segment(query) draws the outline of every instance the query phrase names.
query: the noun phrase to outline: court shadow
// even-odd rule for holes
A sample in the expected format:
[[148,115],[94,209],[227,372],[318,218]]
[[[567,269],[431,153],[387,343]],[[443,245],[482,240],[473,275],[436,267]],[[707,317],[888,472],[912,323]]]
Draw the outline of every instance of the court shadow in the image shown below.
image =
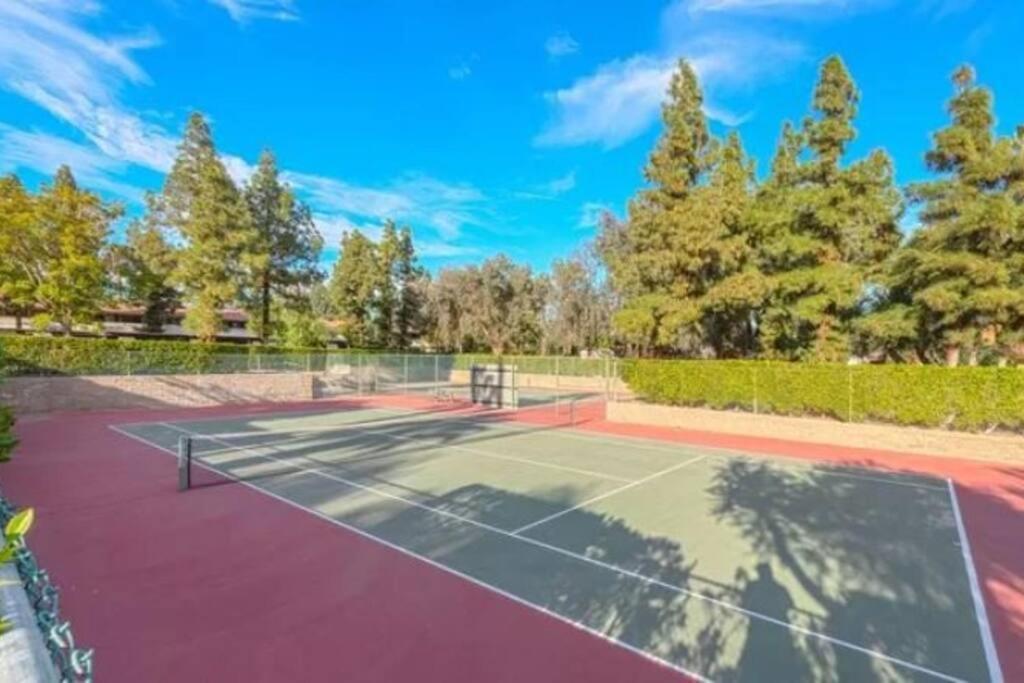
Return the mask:
[[[598,540],[582,556],[548,544],[473,525],[462,520],[506,514],[521,518],[552,509],[551,499],[558,499],[562,492],[554,491],[540,499],[476,484],[430,499],[429,506],[441,514],[383,501],[369,501],[351,512],[333,515],[343,522],[572,622],[679,666],[717,680],[734,680],[734,664],[721,661],[730,622],[721,619],[721,612],[685,593],[696,561],[686,558],[680,546],[669,539],[640,535],[619,520],[596,514],[581,513],[580,521]],[[322,498],[304,504],[338,510],[346,507],[346,493],[324,491]],[[617,569],[624,566],[636,567],[632,572]]]
[[[912,664],[971,680],[987,680],[987,670],[949,496],[943,486],[885,483],[853,476],[846,467],[781,468],[766,462],[736,459],[719,464],[708,492],[714,499],[714,516],[738,529],[758,559],[758,577],[742,589],[742,601],[756,603],[750,609]],[[790,631],[784,644],[756,632],[753,622],[741,659],[764,661],[767,649],[776,653],[769,661],[788,660],[789,680],[804,680],[808,671],[812,679],[861,680],[914,680],[923,674],[837,644]]]

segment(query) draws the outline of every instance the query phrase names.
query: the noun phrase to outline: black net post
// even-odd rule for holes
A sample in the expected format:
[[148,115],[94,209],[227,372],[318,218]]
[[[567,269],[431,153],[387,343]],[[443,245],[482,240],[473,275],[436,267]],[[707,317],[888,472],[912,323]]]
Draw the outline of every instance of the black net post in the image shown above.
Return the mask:
[[192,438],[186,435],[182,435],[179,439],[178,444],[178,491],[184,491],[190,489],[191,479]]

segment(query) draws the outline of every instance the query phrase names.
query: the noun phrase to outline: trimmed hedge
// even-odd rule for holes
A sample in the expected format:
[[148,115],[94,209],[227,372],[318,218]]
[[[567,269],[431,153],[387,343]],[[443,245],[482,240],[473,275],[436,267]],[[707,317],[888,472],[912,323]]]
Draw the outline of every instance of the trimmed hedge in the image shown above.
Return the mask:
[[287,349],[265,346],[248,346],[226,343],[202,343],[159,340],[101,339],[11,335],[0,337],[0,372],[7,375],[102,375],[226,373],[259,370],[290,370],[323,369],[326,352],[322,349],[306,350]]
[[616,361],[612,359],[598,358],[585,358],[569,356],[501,356],[490,354],[460,354],[455,357],[454,369],[467,370],[474,364],[504,363],[516,366],[518,372],[524,374],[537,374],[590,377],[607,377],[614,371]]
[[[13,413],[9,407],[0,404],[0,463],[9,460],[14,449],[18,442],[13,433],[13,429],[15,421]],[[3,367],[4,349],[0,345],[0,367]],[[2,381],[2,373],[0,373],[0,381]]]
[[748,361],[637,360],[623,364],[623,379],[641,399],[661,404],[732,409],[786,415],[825,416],[844,421],[860,422],[871,421],[975,431],[990,429],[1024,431],[1024,369],[989,367],[950,367],[915,365],[866,365],[858,366]]

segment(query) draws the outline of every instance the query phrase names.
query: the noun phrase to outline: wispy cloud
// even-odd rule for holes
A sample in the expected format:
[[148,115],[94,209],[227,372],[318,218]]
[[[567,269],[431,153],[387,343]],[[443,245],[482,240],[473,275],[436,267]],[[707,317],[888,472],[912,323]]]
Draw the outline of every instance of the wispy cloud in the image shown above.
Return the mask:
[[406,175],[380,187],[359,186],[339,179],[305,173],[286,173],[285,177],[316,209],[324,214],[346,219],[354,224],[379,223],[386,219],[414,223],[433,230],[442,240],[450,241],[459,237],[466,226],[484,226],[486,219],[484,204],[487,197],[479,190],[470,184],[445,182],[425,175]]
[[572,146],[586,144],[599,144],[606,148],[614,148],[642,134],[657,120],[673,70],[679,58],[686,58],[699,74],[706,93],[705,114],[729,126],[739,125],[749,118],[749,114],[732,112],[720,103],[720,95],[736,87],[748,84],[763,75],[785,69],[803,57],[804,51],[800,44],[767,32],[723,24],[720,20],[705,22],[693,19],[693,13],[708,12],[714,5],[721,11],[747,9],[756,6],[789,6],[801,2],[828,3],[832,0],[696,0],[674,3],[662,15],[663,45],[656,50],[608,62],[566,87],[546,94],[552,113],[548,125],[535,137],[535,144],[542,146]]
[[472,67],[467,63],[461,63],[448,69],[448,76],[453,80],[463,80],[469,77],[472,73]]
[[756,12],[816,8],[844,8],[852,4],[847,0],[691,0],[687,2],[676,3],[685,6],[690,13],[696,14],[706,12]]
[[577,183],[575,169],[562,176],[551,180],[547,182],[536,185],[526,190],[514,192],[513,196],[520,199],[539,200],[549,200],[554,199],[570,191],[575,188]]
[[80,131],[102,152],[115,159],[165,171],[173,160],[175,141],[162,127],[148,122],[121,104],[117,92],[125,85],[145,85],[151,83],[149,77],[133,58],[132,52],[157,46],[161,42],[155,30],[149,29],[128,36],[100,37],[80,27],[77,22],[82,15],[99,13],[101,9],[97,3],[78,3],[71,0],[43,0],[29,3],[16,1],[0,3],[0,86],[29,100]]
[[631,58],[602,65],[596,72],[578,80],[568,87],[545,95],[555,111],[554,119],[536,139],[536,143],[543,146],[568,146],[598,142],[609,148],[617,146],[639,134],[651,124],[661,102],[670,77],[673,60],[640,55]]
[[597,202],[587,202],[582,205],[576,228],[583,229],[592,229],[597,227],[600,223],[601,217],[612,209],[606,204]]
[[207,0],[213,4],[225,9],[233,20],[239,23],[247,23],[254,20],[265,19],[281,21],[296,21],[299,17],[293,0]]
[[550,36],[545,42],[545,50],[551,59],[556,59],[579,52],[579,43],[568,33],[563,31]]
[[79,182],[114,194],[133,203],[140,203],[144,192],[136,187],[114,180],[113,176],[122,173],[126,165],[111,158],[93,147],[38,131],[24,131],[0,123],[0,172],[9,172],[21,168],[28,168],[48,176],[53,174],[63,164],[70,166]]
[[459,245],[443,242],[426,240],[416,242],[416,248],[419,255],[426,258],[451,258],[465,256],[471,256],[481,253],[478,248],[471,246]]
[[[178,131],[168,130],[165,116],[138,113],[122,103],[119,92],[129,86],[148,86],[152,80],[132,56],[135,51],[160,44],[156,31],[148,29],[129,36],[103,37],[83,28],[84,20],[104,11],[100,3],[74,0],[0,0],[0,86],[31,101],[82,133],[82,143],[38,131],[23,131],[6,126],[0,129],[0,152],[4,169],[28,168],[48,174],[65,161],[83,182],[136,202],[140,192],[119,178],[135,166],[163,173],[172,167],[179,138]],[[335,243],[343,230],[358,227],[373,235],[385,218],[414,223],[435,234],[440,242],[451,243],[466,226],[486,224],[485,195],[472,185],[446,182],[421,174],[407,174],[376,188],[309,173],[285,173],[286,177],[311,205],[326,239]],[[215,0],[236,19],[287,18],[279,13],[294,14],[294,4],[287,0]],[[221,154],[227,170],[239,184],[250,176],[254,166],[236,155]]]

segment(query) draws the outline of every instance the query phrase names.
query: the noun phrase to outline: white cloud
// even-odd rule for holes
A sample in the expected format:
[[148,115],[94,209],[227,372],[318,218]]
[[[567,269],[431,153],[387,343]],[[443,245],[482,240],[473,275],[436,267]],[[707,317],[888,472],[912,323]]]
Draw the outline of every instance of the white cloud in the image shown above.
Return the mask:
[[662,100],[671,75],[673,60],[642,55],[602,65],[595,73],[577,80],[572,86],[545,95],[555,109],[555,119],[536,139],[536,143],[543,146],[567,146],[598,142],[609,148],[617,146],[643,132],[652,122]]
[[549,37],[545,42],[545,50],[550,57],[554,59],[573,54],[579,52],[579,44],[571,35],[566,32],[559,32]]
[[769,11],[821,7],[833,7],[844,8],[850,4],[849,0],[691,0],[676,4],[685,5],[688,11],[695,14],[705,12],[736,12]]
[[325,242],[325,248],[336,248],[340,242],[343,233],[358,230],[371,239],[377,241],[382,233],[382,222],[357,222],[342,214],[326,214],[316,213],[313,217],[315,223]]
[[606,204],[595,202],[587,202],[582,205],[578,222],[577,227],[581,229],[592,229],[599,226],[601,217],[607,212],[611,211],[611,208]]
[[449,77],[453,80],[461,81],[469,77],[472,73],[472,67],[467,63],[464,62],[449,68],[448,73]]
[[[5,127],[0,133],[5,168],[25,167],[49,174],[63,160],[84,182],[127,198],[138,197],[138,191],[116,179],[134,166],[167,173],[173,163],[180,135],[165,128],[165,118],[157,112],[144,116],[121,103],[120,92],[126,86],[150,85],[150,77],[134,59],[134,51],[159,45],[159,38],[152,29],[121,37],[101,37],[83,28],[83,20],[102,11],[100,4],[86,0],[0,0],[0,86],[29,100],[79,131],[85,140],[81,143],[40,132],[28,132]],[[318,215],[318,223],[328,238],[338,238],[345,226],[357,226],[370,232],[388,217],[432,230],[443,241],[455,240],[465,226],[485,224],[484,195],[472,185],[446,182],[424,175],[406,174],[377,188],[313,174],[285,173]],[[258,18],[278,11],[293,12],[292,1],[253,0],[219,1],[237,19]],[[243,183],[253,173],[253,166],[238,156],[222,154],[223,163],[236,182]]]
[[149,77],[131,56],[133,51],[159,45],[160,39],[154,31],[148,30],[126,37],[101,38],[77,26],[80,15],[100,12],[98,4],[57,0],[36,0],[31,2],[0,2],[0,86],[22,96],[79,130],[104,153],[115,159],[165,171],[173,159],[175,142],[162,127],[150,123],[121,105],[116,94],[124,84],[142,85],[151,83]]
[[734,113],[720,103],[722,93],[754,82],[765,75],[785,69],[804,56],[801,44],[771,34],[767,28],[731,25],[720,20],[708,23],[693,16],[697,4],[705,13],[717,6],[722,13],[729,7],[736,9],[758,6],[789,6],[801,2],[829,3],[833,0],[695,0],[672,4],[663,14],[661,20],[662,44],[658,49],[605,63],[568,86],[544,95],[553,109],[551,119],[535,139],[535,144],[542,146],[571,146],[596,143],[612,149],[643,133],[657,120],[674,69],[680,57],[687,59],[699,75],[705,94],[705,115],[728,126],[741,125],[750,115]]
[[387,219],[413,223],[431,229],[444,240],[453,240],[460,235],[464,227],[483,225],[486,217],[483,206],[486,198],[477,188],[467,184],[453,184],[423,175],[405,175],[381,187],[371,187],[355,185],[342,180],[311,174],[289,172],[283,175],[318,212],[359,224],[380,223]]
[[114,180],[112,176],[122,172],[125,165],[95,149],[66,139],[36,131],[29,132],[0,124],[0,172],[8,172],[20,167],[29,168],[51,177],[62,164],[70,166],[76,178],[82,184],[109,192],[135,203],[141,202],[143,190]]
[[225,9],[233,20],[239,23],[246,23],[253,20],[264,19],[283,21],[296,21],[299,17],[293,0],[208,0],[213,4]]
[[551,200],[574,189],[576,185],[576,171],[574,170],[562,176],[542,184],[536,185],[525,191],[514,192],[513,196],[520,199],[535,200]]
[[418,241],[416,244],[416,249],[419,256],[427,258],[445,258],[476,255],[481,251],[475,247],[459,245],[444,242],[432,241]]

